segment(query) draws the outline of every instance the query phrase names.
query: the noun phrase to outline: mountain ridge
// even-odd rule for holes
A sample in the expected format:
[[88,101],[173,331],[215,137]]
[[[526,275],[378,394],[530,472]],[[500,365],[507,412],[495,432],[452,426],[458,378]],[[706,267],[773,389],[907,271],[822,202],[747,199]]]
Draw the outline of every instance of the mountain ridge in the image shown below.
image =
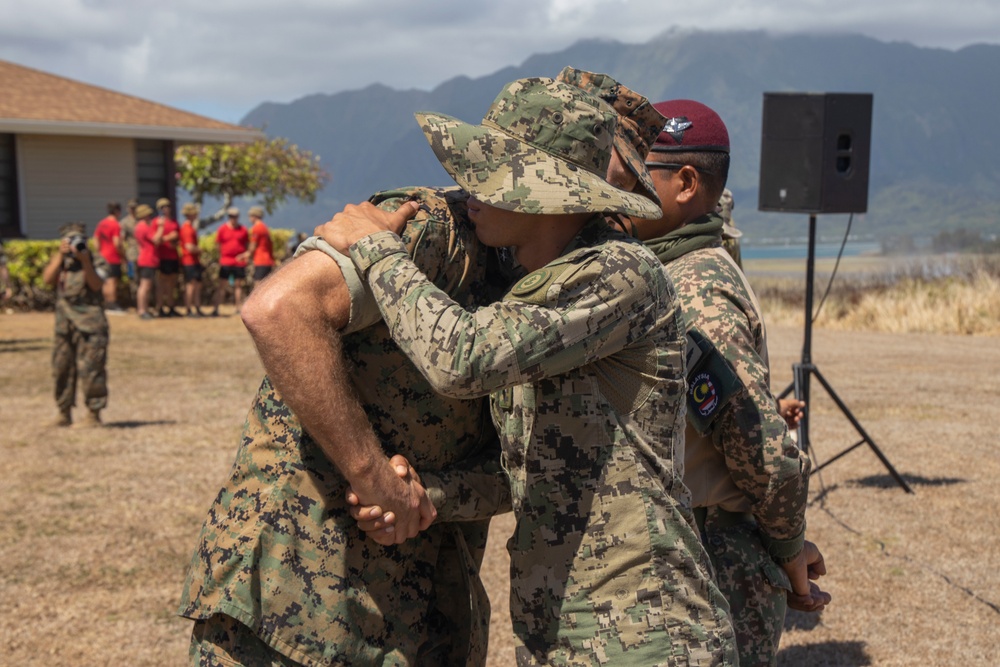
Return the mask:
[[[330,94],[314,93],[288,103],[265,102],[250,111],[241,122],[263,128],[268,136],[282,136],[319,155],[332,180],[313,206],[289,205],[272,216],[272,223],[309,230],[345,204],[362,200],[377,190],[407,185],[447,185],[453,183],[435,159],[413,117],[415,111],[432,110],[477,123],[505,82],[528,76],[554,76],[566,65],[606,73],[652,99],[695,98],[717,109],[730,130],[733,160],[729,183],[736,200],[735,218],[749,240],[801,234],[804,216],[757,212],[763,92],[872,92],[874,100],[868,212],[856,232],[879,237],[927,235],[955,227],[996,234],[1000,199],[1000,138],[992,112],[1000,106],[1000,87],[988,85],[1000,67],[1000,45],[976,44],[955,51],[915,46],[905,42],[883,42],[857,34],[771,34],[760,30],[733,32],[669,31],[641,45],[601,39],[582,40],[561,51],[529,55],[522,64],[508,66],[482,77],[454,76],[430,90],[398,90],[379,84]],[[847,216],[836,216],[828,228],[836,228]]]

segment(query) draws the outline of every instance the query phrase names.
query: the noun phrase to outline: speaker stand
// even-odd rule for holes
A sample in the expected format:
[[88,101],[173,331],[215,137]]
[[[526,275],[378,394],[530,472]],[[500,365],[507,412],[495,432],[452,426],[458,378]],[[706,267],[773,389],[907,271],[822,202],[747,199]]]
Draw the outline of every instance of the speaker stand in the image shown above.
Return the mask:
[[809,220],[809,239],[806,274],[805,317],[804,343],[800,363],[793,364],[793,381],[778,397],[783,398],[793,391],[796,398],[806,403],[806,410],[798,425],[798,446],[807,453],[811,455],[809,435],[810,378],[814,376],[820,383],[861,437],[861,439],[838,454],[812,470],[811,474],[815,474],[865,443],[869,446],[898,484],[908,493],[914,492],[864,429],[858,420],[840,398],[811,359],[816,230],[816,214],[811,214]]

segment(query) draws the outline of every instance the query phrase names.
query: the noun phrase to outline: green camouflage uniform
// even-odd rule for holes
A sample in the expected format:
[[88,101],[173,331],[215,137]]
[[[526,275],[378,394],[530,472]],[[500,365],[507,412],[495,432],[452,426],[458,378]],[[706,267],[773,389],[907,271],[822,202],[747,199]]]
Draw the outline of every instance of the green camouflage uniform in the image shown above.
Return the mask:
[[681,475],[684,386],[683,330],[675,293],[655,258],[637,242],[609,228],[599,215],[589,221],[559,259],[519,280],[500,302],[468,313],[422,276],[397,238],[386,231],[366,237],[351,247],[351,256],[369,283],[395,339],[439,391],[459,399],[490,395],[494,422],[499,430],[517,518],[516,532],[507,544],[511,557],[511,609],[519,664],[735,665],[735,647],[725,601],[712,580],[710,563],[697,535]]
[[136,221],[133,215],[130,213],[119,221],[120,227],[121,239],[124,250],[125,259],[129,264],[134,265],[138,258],[139,252],[138,243],[135,236],[135,229]]
[[103,311],[101,291],[88,289],[84,272],[75,258],[64,256],[58,282],[55,309],[55,338],[52,359],[56,402],[60,412],[68,412],[75,404],[76,387],[79,380],[87,408],[94,412],[106,407],[108,397],[106,363],[109,334],[108,324]]
[[810,460],[793,442],[771,392],[765,331],[756,297],[742,272],[722,247],[722,218],[715,213],[696,220],[661,238],[646,242],[665,264],[682,304],[685,321],[703,347],[689,345],[689,392],[684,481],[691,491],[693,504],[724,595],[729,599],[742,665],[775,665],[790,583],[779,563],[796,555],[803,545]]
[[[197,623],[192,640],[192,662],[210,665],[228,655],[272,651],[306,665],[482,665],[485,660],[490,604],[477,574],[486,545],[488,521],[442,522],[487,516],[509,509],[509,493],[499,464],[498,442],[483,401],[456,400],[437,395],[392,341],[388,328],[361,311],[365,298],[344,274],[352,291],[351,330],[362,329],[343,337],[344,354],[353,366],[351,376],[374,429],[390,453],[402,453],[422,474],[440,514],[438,523],[400,546],[383,547],[364,537],[349,514],[344,498],[347,484],[265,378],[249,413],[231,475],[210,511],[191,563],[180,606],[180,615],[209,621]],[[458,190],[409,189],[376,196],[372,200],[393,211],[408,195],[420,198],[423,212],[404,231],[405,246],[432,281],[470,309],[498,297],[485,283],[485,254],[466,219],[465,194]],[[447,468],[460,461],[465,465],[481,464],[474,473],[452,475]],[[246,642],[251,635],[262,641]]]
[[742,232],[735,225],[732,214],[734,207],[734,199],[731,191],[727,187],[724,191],[716,208],[716,212],[720,215],[723,220],[723,229],[722,236],[723,248],[729,253],[736,263],[742,270],[741,243]]

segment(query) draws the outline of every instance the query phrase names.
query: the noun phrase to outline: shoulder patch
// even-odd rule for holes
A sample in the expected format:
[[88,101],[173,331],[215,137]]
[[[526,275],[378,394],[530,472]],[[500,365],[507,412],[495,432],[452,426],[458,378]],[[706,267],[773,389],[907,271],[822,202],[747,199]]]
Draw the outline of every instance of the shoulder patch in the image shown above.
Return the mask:
[[523,296],[529,294],[537,289],[542,285],[547,283],[551,275],[550,271],[546,269],[542,269],[528,275],[517,283],[511,290],[512,294],[516,296]]
[[707,433],[722,410],[742,387],[740,379],[726,360],[703,334],[696,329],[691,329],[686,334],[688,350],[687,357],[688,362],[687,417],[692,426],[700,433]]
[[517,282],[509,291],[506,298],[518,300],[530,303],[542,304],[547,301],[546,295],[549,287],[568,269],[573,268],[572,264],[565,263],[548,265],[529,274]]

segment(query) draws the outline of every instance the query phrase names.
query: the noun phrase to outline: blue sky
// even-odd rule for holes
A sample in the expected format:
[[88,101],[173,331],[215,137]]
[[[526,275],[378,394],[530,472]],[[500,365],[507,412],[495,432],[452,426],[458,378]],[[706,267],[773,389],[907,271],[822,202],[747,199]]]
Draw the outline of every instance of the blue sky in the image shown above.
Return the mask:
[[440,0],[420,3],[409,0],[166,0],[0,0],[0,58],[234,123],[262,101],[288,102],[310,94],[361,88],[376,82],[396,88],[429,88],[457,75],[480,76],[522,62],[534,53],[558,51],[583,38],[603,38],[629,43],[643,43],[669,30],[765,30],[773,32],[852,32],[887,41],[904,41],[927,47],[955,49],[974,43],[1000,43],[1000,1],[954,0],[946,4],[921,0],[535,0],[506,0],[502,3],[467,0]]

